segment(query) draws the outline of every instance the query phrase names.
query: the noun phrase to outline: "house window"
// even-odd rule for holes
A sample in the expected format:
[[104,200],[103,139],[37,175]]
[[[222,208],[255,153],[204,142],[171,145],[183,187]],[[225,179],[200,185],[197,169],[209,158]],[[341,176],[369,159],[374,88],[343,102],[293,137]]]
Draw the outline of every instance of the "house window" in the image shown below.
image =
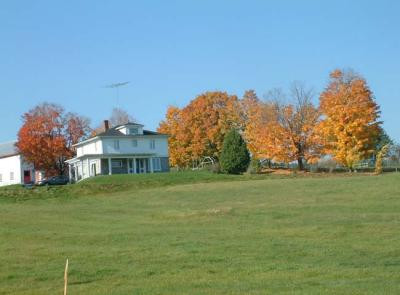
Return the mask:
[[137,147],[138,146],[138,142],[135,138],[133,141],[132,139],[132,145],[133,147]]
[[153,165],[153,170],[156,171],[161,171],[161,162],[160,158],[154,158],[152,159]]
[[130,128],[129,131],[130,134],[133,135],[137,135],[138,133],[138,128]]
[[150,140],[150,149],[155,149],[155,140]]
[[10,181],[13,181],[14,179],[14,172],[10,172]]
[[119,140],[114,140],[114,148],[117,150],[119,150],[120,147]]
[[112,160],[112,168],[122,168],[123,166],[122,160]]

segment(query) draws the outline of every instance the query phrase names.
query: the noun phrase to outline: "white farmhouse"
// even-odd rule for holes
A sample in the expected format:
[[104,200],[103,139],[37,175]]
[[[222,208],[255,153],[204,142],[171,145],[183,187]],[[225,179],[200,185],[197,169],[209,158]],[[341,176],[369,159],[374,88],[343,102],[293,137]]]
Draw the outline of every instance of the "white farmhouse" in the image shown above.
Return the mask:
[[[34,166],[31,164],[26,162],[18,151],[16,147],[16,141],[9,142],[0,144],[0,186],[10,185],[15,184],[26,184],[35,182],[35,173]],[[36,176],[40,178],[39,174]]]
[[168,135],[142,129],[143,125],[135,123],[128,123],[109,128],[109,124],[107,120],[103,123],[105,131],[91,138],[75,144],[77,154],[75,158],[66,161],[69,165],[69,173],[70,179],[76,181],[98,175],[127,174],[152,173],[155,172],[169,172]]

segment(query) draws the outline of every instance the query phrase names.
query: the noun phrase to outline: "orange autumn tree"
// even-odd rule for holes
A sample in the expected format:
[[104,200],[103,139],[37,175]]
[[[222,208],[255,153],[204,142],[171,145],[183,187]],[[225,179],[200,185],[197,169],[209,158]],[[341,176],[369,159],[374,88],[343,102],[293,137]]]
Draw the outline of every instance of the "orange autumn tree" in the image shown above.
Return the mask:
[[270,104],[260,101],[259,99],[253,90],[247,90],[245,93],[241,101],[241,123],[244,137],[248,148],[251,153],[253,158],[258,159],[268,159],[272,158],[271,151],[266,143],[268,139],[270,127],[274,117],[273,110]]
[[299,169],[303,171],[305,162],[314,162],[319,158],[321,150],[321,141],[315,130],[320,117],[319,110],[312,104],[312,91],[305,88],[301,83],[293,83],[291,90],[292,103],[286,103],[284,93],[279,89],[274,89],[268,93],[266,102],[259,102],[254,107],[249,117],[244,134],[250,150],[255,158],[264,158],[279,162],[283,162],[288,163],[293,161],[297,161]]
[[171,166],[185,167],[191,160],[191,155],[187,152],[187,148],[190,142],[188,134],[185,131],[186,126],[183,123],[182,114],[182,110],[176,107],[170,106],[167,111],[165,120],[161,121],[158,131],[169,135],[169,158]]
[[66,167],[65,160],[73,156],[74,152],[72,145],[77,142],[88,134],[90,130],[89,125],[89,121],[85,118],[72,113],[65,113],[62,107],[54,104],[44,103],[32,109],[23,115],[23,125],[18,133],[18,138],[17,147],[26,160],[34,165],[35,169],[44,171],[47,175],[64,174]]
[[282,96],[279,92],[271,97],[270,104],[272,104],[274,112],[274,118],[270,127],[270,133],[267,139],[267,144],[271,150],[272,155],[274,160],[287,162],[297,161],[299,170],[304,170],[304,163],[314,163],[319,159],[322,147],[322,142],[316,131],[317,126],[320,118],[320,111],[312,104],[313,93],[312,89],[308,89],[302,84],[297,82],[292,84],[290,93],[291,99],[291,103],[284,103]]
[[247,124],[251,123],[251,118],[258,109],[260,104],[260,101],[255,91],[253,90],[246,90],[244,94],[242,99],[239,101],[240,109],[241,107],[240,113],[240,117],[241,129],[243,130],[245,129]]
[[334,70],[330,75],[330,80],[327,87],[320,97],[320,109],[323,114],[324,118],[319,127],[319,129],[325,140],[325,152],[332,155],[337,161],[352,170],[356,163],[371,156],[375,151],[375,147],[381,130],[379,118],[380,114],[379,107],[376,103],[373,94],[369,88],[365,79],[351,71]]
[[229,95],[225,92],[214,91],[216,92],[207,92],[198,96],[185,107],[181,109],[174,107],[170,107],[167,112],[165,120],[161,122],[158,130],[159,132],[169,134],[170,162],[171,166],[187,167],[191,165],[194,161],[198,161],[205,156],[209,156],[218,159],[223,145],[223,141],[225,134],[233,128],[240,128],[240,111],[239,102],[236,96]]
[[90,121],[88,118],[79,115],[75,113],[67,113],[64,117],[64,136],[66,140],[66,148],[74,153],[72,146],[76,143],[89,136],[92,131],[90,127]]

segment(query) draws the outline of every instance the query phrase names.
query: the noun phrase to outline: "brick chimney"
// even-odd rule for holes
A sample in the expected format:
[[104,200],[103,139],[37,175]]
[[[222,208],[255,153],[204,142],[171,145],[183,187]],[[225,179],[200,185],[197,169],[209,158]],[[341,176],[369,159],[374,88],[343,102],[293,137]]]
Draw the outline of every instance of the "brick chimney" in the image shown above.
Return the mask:
[[104,120],[104,131],[108,131],[109,129],[109,121],[108,120]]

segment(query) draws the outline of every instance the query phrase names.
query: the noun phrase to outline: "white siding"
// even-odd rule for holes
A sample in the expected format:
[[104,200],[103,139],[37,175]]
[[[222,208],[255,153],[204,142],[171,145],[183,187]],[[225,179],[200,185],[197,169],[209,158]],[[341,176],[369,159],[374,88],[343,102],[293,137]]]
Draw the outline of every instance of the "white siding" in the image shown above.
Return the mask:
[[77,155],[78,157],[83,155],[86,154],[101,154],[103,151],[103,147],[101,143],[101,140],[96,140],[84,145],[77,148]]
[[[21,157],[18,155],[15,156],[13,156],[0,159],[0,169],[1,179],[0,186],[16,184],[22,184]],[[10,179],[11,173],[13,174],[13,180]]]
[[83,155],[83,148],[84,147],[80,146],[78,147],[77,148],[77,156],[79,156]]
[[[103,144],[103,152],[107,154],[111,153],[120,154],[134,154],[149,153],[153,153],[160,157],[168,157],[168,141],[166,137],[149,136],[141,137],[137,137],[123,138],[107,138],[102,140]],[[150,148],[150,144],[151,140],[155,140],[155,148],[153,149]],[[114,143],[115,140],[119,140],[119,149],[116,149]],[[136,148],[133,144],[133,140],[137,140],[137,145]]]
[[[89,159],[89,161],[88,162],[87,158],[76,163],[78,171],[79,179],[83,179],[93,176],[101,174],[101,160],[99,159]],[[96,171],[92,171],[92,169],[91,169],[93,164],[97,165],[96,166]],[[95,172],[96,174],[93,173]]]

